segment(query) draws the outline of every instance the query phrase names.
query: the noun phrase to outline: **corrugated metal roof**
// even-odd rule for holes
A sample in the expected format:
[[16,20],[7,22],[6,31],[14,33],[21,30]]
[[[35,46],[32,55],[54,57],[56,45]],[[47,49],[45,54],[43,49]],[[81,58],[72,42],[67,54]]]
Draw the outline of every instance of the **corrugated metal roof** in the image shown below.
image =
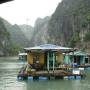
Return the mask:
[[84,56],[88,55],[84,52],[80,51],[77,51],[69,53],[69,55],[76,55],[80,56]]
[[43,45],[32,47],[25,48],[23,49],[28,51],[31,50],[73,50],[73,48],[64,47],[56,45],[50,44],[43,44]]
[[19,53],[19,56],[27,55],[27,53]]

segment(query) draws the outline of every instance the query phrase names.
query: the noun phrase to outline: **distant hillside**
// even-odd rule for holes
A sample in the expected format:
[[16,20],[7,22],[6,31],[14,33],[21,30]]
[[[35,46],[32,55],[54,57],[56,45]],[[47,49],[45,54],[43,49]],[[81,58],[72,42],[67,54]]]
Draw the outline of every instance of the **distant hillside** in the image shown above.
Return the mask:
[[16,25],[11,25],[10,23],[3,19],[3,21],[7,30],[10,34],[10,38],[13,43],[15,43],[20,46],[23,47],[27,46],[28,42],[28,41],[25,35],[22,31],[20,27],[19,26],[15,24]]
[[[14,55],[18,54],[18,51],[23,48],[29,46],[29,39],[27,39],[26,34],[26,33],[25,34],[21,28],[21,26],[19,26],[15,24],[16,25],[11,25],[9,22],[2,18],[0,18],[0,55]],[[31,32],[26,32],[28,33],[29,33]]]
[[73,47],[78,47],[84,49],[89,48],[88,46],[90,45],[89,41],[90,43],[90,0],[62,0],[61,4],[60,2],[59,4],[51,18],[49,22],[48,29],[49,38],[49,42],[61,45],[68,46],[66,45]]
[[[10,34],[11,36],[11,40],[16,43],[20,45],[21,46],[25,46],[23,47],[27,46],[28,41],[26,37],[23,33],[18,25],[13,25],[11,28],[11,30],[10,29],[8,30]],[[9,30],[10,30],[10,31],[9,31]]]
[[0,57],[2,55],[6,55],[9,51],[8,50],[10,43],[10,37],[9,33],[6,28],[2,20],[2,18],[0,18]]
[[[6,32],[10,34],[9,37],[11,41],[11,42],[15,43],[13,45],[17,44],[21,46],[19,47],[24,47],[38,45],[46,43],[50,43],[64,46],[75,47],[88,51],[90,51],[90,0],[62,0],[62,2],[58,4],[58,5],[55,11],[52,16],[48,17],[48,16],[44,18],[38,18],[35,23],[35,25],[36,26],[32,27],[28,25],[12,25],[5,20],[3,18],[2,21],[3,24],[0,25],[0,28],[2,28],[2,26],[5,31],[6,29],[5,33]],[[4,37],[8,37],[8,34]]]
[[47,32],[48,28],[48,22],[50,19],[50,17],[46,16],[48,17],[46,17],[42,19],[43,18],[38,18],[35,23],[34,31],[32,37],[31,41],[30,41],[32,45],[38,45],[42,44],[47,43],[48,36]]
[[30,41],[33,33],[33,27],[29,25],[23,24],[24,25],[19,25],[19,26],[21,30],[24,34],[26,38]]

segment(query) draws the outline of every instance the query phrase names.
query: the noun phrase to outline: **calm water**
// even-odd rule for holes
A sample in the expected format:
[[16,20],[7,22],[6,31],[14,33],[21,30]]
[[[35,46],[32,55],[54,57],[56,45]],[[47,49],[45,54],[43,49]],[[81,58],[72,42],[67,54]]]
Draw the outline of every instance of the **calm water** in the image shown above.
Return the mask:
[[39,81],[17,81],[17,78],[16,77],[19,70],[23,65],[23,63],[19,61],[15,58],[0,58],[0,90],[90,90],[90,75],[88,72],[86,79],[82,80],[55,80]]

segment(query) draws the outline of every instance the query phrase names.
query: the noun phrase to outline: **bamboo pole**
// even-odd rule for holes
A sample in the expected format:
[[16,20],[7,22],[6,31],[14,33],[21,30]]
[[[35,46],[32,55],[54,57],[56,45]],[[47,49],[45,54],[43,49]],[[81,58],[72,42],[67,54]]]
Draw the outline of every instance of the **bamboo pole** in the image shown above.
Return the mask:
[[73,49],[73,71],[74,69],[74,47]]
[[49,51],[47,54],[47,69],[49,73]]
[[55,67],[54,68],[55,64],[55,55],[53,51],[53,73],[54,75],[54,71]]

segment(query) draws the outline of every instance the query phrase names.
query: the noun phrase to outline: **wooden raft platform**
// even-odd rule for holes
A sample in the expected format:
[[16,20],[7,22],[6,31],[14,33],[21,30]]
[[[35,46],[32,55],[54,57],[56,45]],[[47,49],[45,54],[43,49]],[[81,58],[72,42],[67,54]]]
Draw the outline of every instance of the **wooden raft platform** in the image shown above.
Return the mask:
[[23,74],[25,73],[21,74],[18,74],[17,78],[18,76],[18,79],[23,80],[29,80],[27,79],[32,80],[41,80],[39,79],[49,80],[53,78],[54,79],[81,79],[85,77],[85,74],[73,74],[70,72],[69,72],[62,70],[57,70],[53,71],[48,71],[50,72],[46,71],[36,71],[29,74]]

